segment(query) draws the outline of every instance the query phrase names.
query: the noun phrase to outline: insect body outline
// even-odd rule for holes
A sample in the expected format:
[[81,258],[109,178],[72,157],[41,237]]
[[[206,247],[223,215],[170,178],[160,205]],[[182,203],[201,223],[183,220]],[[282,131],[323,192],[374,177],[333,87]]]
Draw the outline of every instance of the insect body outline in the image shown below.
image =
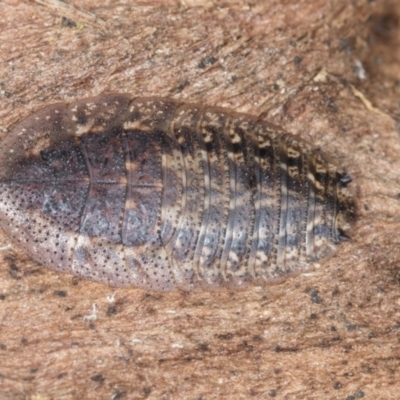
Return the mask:
[[153,290],[214,290],[224,287],[240,289],[252,284],[264,284],[291,273],[306,270],[311,262],[330,255],[339,241],[346,239],[355,215],[354,201],[346,186],[352,180],[307,143],[258,118],[220,108],[186,104],[163,98],[132,98],[124,94],[108,94],[71,103],[61,103],[49,106],[21,121],[0,144],[0,226],[14,242],[40,263],[51,268],[115,286],[132,285]]

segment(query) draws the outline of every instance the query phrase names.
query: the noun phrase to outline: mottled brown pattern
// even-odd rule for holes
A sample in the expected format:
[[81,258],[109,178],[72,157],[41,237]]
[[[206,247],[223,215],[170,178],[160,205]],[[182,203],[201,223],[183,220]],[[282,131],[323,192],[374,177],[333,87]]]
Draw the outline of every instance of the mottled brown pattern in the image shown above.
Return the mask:
[[109,94],[69,104],[52,105],[34,114],[18,124],[0,146],[0,225],[18,245],[47,267],[116,286],[132,285],[155,290],[214,290],[221,287],[244,288],[251,283],[260,284],[307,269],[310,263],[330,254],[340,240],[345,238],[355,214],[353,201],[345,186],[351,180],[306,143],[257,118],[220,109],[181,104],[172,100],[157,98],[131,98],[123,94]]

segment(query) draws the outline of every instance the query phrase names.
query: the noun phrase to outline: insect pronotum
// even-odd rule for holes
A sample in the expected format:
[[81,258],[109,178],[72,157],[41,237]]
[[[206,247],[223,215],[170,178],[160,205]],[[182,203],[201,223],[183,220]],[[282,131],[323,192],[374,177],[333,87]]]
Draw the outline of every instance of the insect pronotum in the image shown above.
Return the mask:
[[305,142],[255,117],[218,108],[189,105],[162,98],[133,98],[124,94],[108,94],[71,103],[53,104],[33,114],[18,124],[0,144],[0,225],[10,239],[41,264],[53,269],[115,286],[131,285],[154,290],[214,290],[222,287],[243,288],[251,284],[260,285],[288,274],[305,270],[311,262],[330,254],[338,242],[345,239],[355,214],[353,198],[346,187],[350,179]]

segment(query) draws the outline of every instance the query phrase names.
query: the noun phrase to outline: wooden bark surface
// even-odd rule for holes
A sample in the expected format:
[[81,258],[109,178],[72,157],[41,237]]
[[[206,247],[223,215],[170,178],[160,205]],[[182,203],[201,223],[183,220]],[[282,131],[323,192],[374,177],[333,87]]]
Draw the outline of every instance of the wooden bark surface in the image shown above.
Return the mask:
[[1,233],[0,244],[0,399],[341,399],[398,399],[400,395],[400,124],[400,3],[394,1],[337,0],[199,1],[75,1],[75,5],[105,21],[85,21],[84,26],[59,17],[76,15],[76,23],[83,17],[30,1],[9,0],[0,2],[0,120],[1,138],[21,118],[51,102],[74,100],[108,91],[128,92],[133,95],[166,96],[183,101],[223,106],[261,116],[314,143],[347,169],[352,178],[359,214],[352,241],[341,246],[336,255],[310,272],[270,286],[238,292],[202,293],[151,293],[133,288],[115,289],[46,270],[30,260]]

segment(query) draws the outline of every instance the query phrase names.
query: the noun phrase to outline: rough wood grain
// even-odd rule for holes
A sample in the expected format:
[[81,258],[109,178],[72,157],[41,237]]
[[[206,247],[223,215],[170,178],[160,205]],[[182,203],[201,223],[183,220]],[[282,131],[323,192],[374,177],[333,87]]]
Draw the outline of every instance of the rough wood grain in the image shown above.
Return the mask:
[[241,292],[152,294],[136,289],[111,289],[103,285],[86,282],[49,271],[30,261],[2,235],[0,239],[0,399],[118,399],[232,398],[321,399],[397,399],[400,388],[399,359],[400,297],[399,293],[400,149],[398,128],[400,33],[398,26],[400,8],[397,2],[335,1],[264,1],[215,4],[210,1],[160,2],[82,2],[74,4],[106,20],[106,29],[59,19],[53,10],[32,2],[11,0],[0,3],[0,126],[3,138],[13,123],[49,102],[70,101],[108,91],[126,92],[143,96],[168,96],[178,100],[220,106],[259,115],[329,151],[341,164],[345,163],[357,186],[360,217],[352,242],[345,244],[340,252],[313,273],[291,278],[282,283]]

